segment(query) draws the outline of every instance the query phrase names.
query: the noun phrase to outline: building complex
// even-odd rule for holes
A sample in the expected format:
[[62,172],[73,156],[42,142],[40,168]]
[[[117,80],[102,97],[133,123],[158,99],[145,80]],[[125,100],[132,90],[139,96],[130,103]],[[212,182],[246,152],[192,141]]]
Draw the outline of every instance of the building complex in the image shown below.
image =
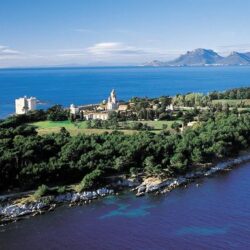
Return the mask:
[[105,99],[101,104],[81,106],[76,106],[73,104],[70,105],[70,114],[73,116],[79,116],[87,120],[107,120],[112,112],[122,111],[126,111],[128,109],[128,105],[123,104],[119,104],[116,94],[115,90],[113,89],[110,94],[107,101],[107,103]]
[[15,102],[15,113],[19,115],[21,114],[25,114],[29,111],[32,111],[36,109],[37,99],[34,97],[27,98],[25,95],[24,97],[16,99]]

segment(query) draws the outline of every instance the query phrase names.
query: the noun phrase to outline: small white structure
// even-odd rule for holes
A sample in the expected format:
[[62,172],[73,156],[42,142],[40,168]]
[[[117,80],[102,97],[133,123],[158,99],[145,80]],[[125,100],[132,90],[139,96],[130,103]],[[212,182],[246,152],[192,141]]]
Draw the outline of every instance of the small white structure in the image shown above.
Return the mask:
[[25,114],[29,111],[36,110],[37,99],[34,97],[27,98],[26,95],[25,97],[16,99],[15,102],[15,110],[17,115],[21,114]]
[[73,104],[71,104],[70,107],[70,114],[75,115],[79,114],[79,107],[78,107]]
[[174,109],[174,108],[173,104],[169,104],[171,105],[166,106],[166,111],[173,111]]
[[110,96],[108,98],[107,106],[107,110],[110,111],[117,110],[118,106],[118,104],[115,91],[114,88],[111,92]]
[[128,105],[122,104],[118,106],[118,111],[127,111],[128,109]]
[[90,113],[84,114],[84,118],[87,120],[108,120],[109,117],[109,113],[105,112],[92,112],[94,113]]
[[187,123],[187,127],[192,127],[197,124],[199,123],[196,121],[192,121]]

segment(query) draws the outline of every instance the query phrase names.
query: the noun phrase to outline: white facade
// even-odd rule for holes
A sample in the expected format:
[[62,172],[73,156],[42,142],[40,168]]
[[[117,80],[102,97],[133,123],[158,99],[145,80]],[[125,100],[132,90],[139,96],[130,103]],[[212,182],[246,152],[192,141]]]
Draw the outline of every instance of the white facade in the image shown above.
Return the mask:
[[173,104],[171,104],[166,107],[166,111],[170,110],[171,111],[175,110],[174,109],[174,108]]
[[111,93],[108,99],[107,106],[107,110],[110,111],[116,110],[118,108],[118,104],[115,91],[114,88],[111,92]]
[[103,113],[96,112],[98,113],[92,113],[84,114],[84,118],[87,120],[108,120],[109,114],[106,112],[101,112]]
[[76,115],[79,114],[79,108],[77,107],[73,104],[71,104],[70,107],[70,114]]
[[16,99],[15,102],[15,108],[16,114],[25,114],[29,111],[36,110],[37,99],[34,97],[27,98],[26,95],[25,97]]

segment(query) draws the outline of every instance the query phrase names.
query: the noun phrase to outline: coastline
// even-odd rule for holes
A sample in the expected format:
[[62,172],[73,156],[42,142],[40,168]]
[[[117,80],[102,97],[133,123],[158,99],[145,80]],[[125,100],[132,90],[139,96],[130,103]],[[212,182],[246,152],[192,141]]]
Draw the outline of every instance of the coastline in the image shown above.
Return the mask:
[[165,194],[180,186],[186,185],[198,179],[210,176],[218,172],[232,169],[242,164],[250,161],[250,150],[242,152],[235,158],[228,158],[214,163],[209,167],[197,170],[175,178],[170,178],[161,180],[157,178],[146,178],[140,182],[138,178],[132,179],[121,179],[117,180],[110,185],[113,188],[105,187],[92,191],[85,191],[80,193],[74,192],[68,192],[64,194],[45,196],[33,202],[21,203],[16,202],[25,196],[19,196],[18,199],[1,199],[3,195],[0,199],[0,225],[4,225],[11,222],[15,222],[19,220],[33,216],[42,214],[48,211],[52,211],[57,207],[62,205],[77,206],[91,203],[93,201],[109,195],[119,195],[114,191],[117,189],[124,189],[129,188],[138,197],[143,196],[149,193],[159,194]]

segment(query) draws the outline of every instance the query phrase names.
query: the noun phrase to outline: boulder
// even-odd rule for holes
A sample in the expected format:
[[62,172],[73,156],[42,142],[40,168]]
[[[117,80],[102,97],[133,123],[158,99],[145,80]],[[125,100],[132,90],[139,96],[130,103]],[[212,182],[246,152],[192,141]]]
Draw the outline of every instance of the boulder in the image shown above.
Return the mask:
[[10,205],[6,207],[3,209],[3,215],[11,217],[16,217],[20,214],[21,210],[19,206],[17,205]]
[[140,197],[145,195],[145,192],[140,192],[135,195],[138,197]]
[[75,193],[72,195],[71,202],[78,202],[80,199],[80,194],[79,193]]
[[146,191],[145,192],[147,193],[157,191],[159,190],[160,186],[159,184],[151,185],[150,184],[146,186]]
[[72,194],[70,193],[65,193],[67,194],[62,194],[55,197],[54,200],[54,201],[59,203],[66,202],[70,202],[72,199]]
[[106,188],[102,188],[100,189],[99,189],[96,191],[98,195],[103,196],[107,195],[109,192],[110,191]]
[[146,190],[146,186],[144,185],[140,186],[139,186],[137,190],[138,193],[145,192]]

